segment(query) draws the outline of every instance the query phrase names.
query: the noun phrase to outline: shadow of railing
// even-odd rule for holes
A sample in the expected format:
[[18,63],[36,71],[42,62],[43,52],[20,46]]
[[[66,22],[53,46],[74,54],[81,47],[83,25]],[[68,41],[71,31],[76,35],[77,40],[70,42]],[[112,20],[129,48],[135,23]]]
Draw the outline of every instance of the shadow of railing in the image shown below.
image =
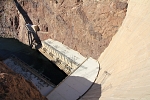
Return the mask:
[[86,91],[82,96],[77,99],[78,100],[100,100],[101,96],[102,90],[101,84],[99,84],[93,83],[92,88],[88,88],[90,89]]
[[52,91],[45,96],[50,100],[61,100],[63,97],[63,100],[99,100],[101,96],[101,84],[98,84],[94,82],[94,83],[87,79],[83,77],[77,76],[70,76],[68,77],[64,80]]
[[[78,82],[82,82],[85,84],[83,85],[91,84],[91,85],[88,90],[87,88],[87,91],[84,91],[86,92],[77,99],[78,100],[99,100],[99,99],[101,96],[102,89],[101,91],[102,87],[101,89],[101,84],[98,84],[94,82],[89,81],[89,80],[84,78],[84,77],[75,76],[71,76],[72,79],[74,80],[78,80]],[[82,90],[80,91],[84,90],[84,87],[81,86],[80,88],[80,86],[75,89],[77,89]]]
[[[37,36],[37,32],[33,30],[34,31],[30,30],[32,31],[28,30],[28,36],[29,46],[32,48],[34,44],[36,49],[38,49],[42,46],[41,41],[38,35]],[[24,19],[26,24],[34,25],[33,24],[33,23],[29,17],[27,13],[21,6],[18,2],[17,0],[14,0],[16,6],[18,10],[22,15]],[[33,37],[33,38],[32,39],[32,37]],[[35,44],[35,43],[36,43],[37,44]]]

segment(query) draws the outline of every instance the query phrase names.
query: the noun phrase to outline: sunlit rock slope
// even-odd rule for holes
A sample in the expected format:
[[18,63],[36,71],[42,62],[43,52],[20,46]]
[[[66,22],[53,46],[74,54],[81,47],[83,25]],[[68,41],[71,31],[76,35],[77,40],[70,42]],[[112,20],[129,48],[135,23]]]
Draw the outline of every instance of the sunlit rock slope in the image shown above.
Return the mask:
[[79,52],[83,55],[88,57],[89,56],[90,56],[97,59],[99,56],[104,50],[108,45],[111,40],[112,36],[117,32],[126,14],[127,3],[126,1],[128,0],[6,0],[1,0],[0,2],[2,6],[0,8],[0,34],[4,35],[7,37],[14,37],[18,39],[22,42],[28,44],[29,40],[28,39],[28,34],[26,29],[25,26],[26,23],[38,25],[40,29],[40,33],[39,31],[38,34],[41,40],[44,40],[50,38],[59,41],[73,49]]

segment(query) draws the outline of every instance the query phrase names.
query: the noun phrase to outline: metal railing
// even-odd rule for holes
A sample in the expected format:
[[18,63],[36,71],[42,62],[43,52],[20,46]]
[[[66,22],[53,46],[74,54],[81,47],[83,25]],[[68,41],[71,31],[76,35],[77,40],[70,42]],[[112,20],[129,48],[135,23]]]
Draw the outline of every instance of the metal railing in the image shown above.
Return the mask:
[[[59,51],[52,46],[45,42],[44,41],[45,45],[44,44],[45,48],[44,46],[41,50],[45,51],[42,53],[47,53],[47,55],[48,55],[53,59],[57,58],[56,59],[55,61],[52,61],[62,70],[67,74],[68,74],[68,75],[72,73],[73,71],[74,70],[80,66],[80,64],[76,62],[74,57],[71,57],[74,59],[72,59],[68,57],[63,53]],[[65,62],[67,61],[62,61],[61,59],[57,60],[58,59],[58,55],[60,56],[64,56],[62,57],[68,61],[66,62],[71,62],[71,64],[70,65]],[[49,51],[50,48],[54,50],[56,50],[54,51],[58,53],[59,54],[57,55]],[[69,66],[63,66],[61,63],[61,62],[65,63]]]
[[50,52],[46,52],[49,51],[45,49],[47,48],[42,48],[44,49],[40,49],[42,50],[41,53],[42,53],[43,50],[44,55],[49,58],[50,58],[50,60],[54,63],[62,70],[68,75],[69,75],[74,71],[72,70],[77,68],[77,65],[76,67],[70,66],[65,62],[60,59],[56,57],[56,59],[54,58],[55,56]]

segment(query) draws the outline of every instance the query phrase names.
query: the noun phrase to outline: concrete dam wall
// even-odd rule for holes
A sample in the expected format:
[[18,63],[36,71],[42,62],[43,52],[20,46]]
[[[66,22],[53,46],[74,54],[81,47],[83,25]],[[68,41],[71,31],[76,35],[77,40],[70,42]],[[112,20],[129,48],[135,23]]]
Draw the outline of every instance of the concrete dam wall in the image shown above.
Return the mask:
[[47,39],[49,40],[42,41],[42,48],[39,49],[40,52],[44,55],[50,60],[52,61],[61,69],[67,74],[69,75],[73,72],[85,62],[88,58],[87,58],[83,56],[78,52],[73,50],[59,42],[51,39]]
[[51,39],[47,39],[47,40],[42,41],[42,47],[38,50],[51,61],[54,63],[69,76],[66,78],[48,94],[45,96],[49,99],[47,100],[75,100],[81,97],[92,85],[97,77],[99,70],[99,65],[98,61],[90,57],[87,58],[83,56],[78,52],[68,47],[57,41]]
[[137,100],[149,100],[150,98],[150,94],[149,96],[150,90],[150,79],[149,81],[150,75],[149,76],[150,70],[150,51],[149,53],[150,45],[150,21],[149,23],[150,15],[150,1],[148,0],[129,0],[128,2],[128,6],[127,13],[122,25],[119,30],[113,38],[109,45],[98,59],[100,66],[100,71],[98,76],[95,82],[88,92],[87,92],[79,99],[84,100],[130,100],[128,99]]
[[132,100],[149,100],[150,98],[150,94],[149,96],[150,90],[150,58],[150,20],[149,22],[150,16],[150,1],[148,0],[129,0],[128,5],[127,14],[124,20],[122,25],[119,30],[113,38],[109,45],[102,54],[99,58],[98,61],[99,61],[101,70],[100,69],[99,75],[95,83],[101,85],[101,87],[94,85],[92,87],[82,98],[81,100]]
[[[45,96],[49,99],[47,100],[72,100],[70,99],[75,100],[79,98],[92,86],[94,82],[97,77],[99,70],[99,62],[91,57],[85,57],[83,56],[78,52],[72,49],[58,41],[52,39],[48,39],[43,41],[37,42],[35,38],[35,44],[34,42],[35,48],[39,45],[41,46],[38,49],[42,54],[55,64],[69,76],[66,78],[51,91]],[[30,25],[26,24],[26,26],[27,30],[33,34],[36,34],[36,29],[34,29],[33,25]],[[41,92],[46,92],[44,91],[43,91]]]
[[[47,98],[51,100],[74,100],[78,99],[83,100],[149,100],[150,98],[150,74],[149,76],[150,70],[150,51],[149,53],[150,45],[150,21],[149,23],[150,15],[150,0],[128,0],[128,7],[126,15],[121,27],[112,39],[109,45],[101,55],[98,59],[98,62],[92,58],[88,58],[84,57],[81,62],[77,64],[70,59],[64,57],[67,53],[54,52],[52,48],[56,49],[55,45],[50,46],[46,48],[46,45],[40,49],[42,54],[44,54],[48,58],[54,61],[60,69],[64,70],[69,76],[65,79],[51,92],[46,95]],[[55,30],[50,33],[54,32],[53,38],[58,37],[57,40],[61,40],[60,35],[55,29],[63,31],[56,27],[54,28],[49,28]],[[70,36],[64,35],[64,39],[69,40]],[[54,17],[46,17],[48,21]],[[99,48],[94,51],[100,53]],[[94,42],[96,47],[100,46],[95,44],[99,42]],[[80,33],[77,37],[82,35]],[[84,24],[79,23],[81,26]],[[64,29],[68,29],[65,26]],[[46,37],[50,39],[50,36]],[[82,58],[80,55],[79,59]],[[23,29],[22,27],[20,33]],[[25,37],[21,35],[20,37]],[[81,44],[85,43],[83,41]],[[57,26],[57,24],[53,25]],[[88,47],[87,45],[84,47]],[[100,1],[102,0],[95,0]],[[78,46],[78,40],[77,43]],[[51,50],[51,52],[48,51]],[[40,11],[43,12],[45,11]],[[64,41],[67,42],[69,41]],[[99,69],[100,66],[100,71]]]

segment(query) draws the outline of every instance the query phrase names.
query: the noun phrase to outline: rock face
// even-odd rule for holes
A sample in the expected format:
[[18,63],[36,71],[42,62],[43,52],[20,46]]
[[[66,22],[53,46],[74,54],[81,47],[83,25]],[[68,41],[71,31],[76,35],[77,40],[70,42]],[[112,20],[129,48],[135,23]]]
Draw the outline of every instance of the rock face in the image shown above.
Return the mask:
[[16,74],[13,72],[8,68],[1,62],[0,63],[0,100],[48,100],[40,94],[40,93],[32,83],[27,81],[21,76],[18,74]]
[[[6,0],[0,0],[1,4],[3,5],[0,9],[0,18],[1,23],[0,30],[0,34],[9,34],[14,37],[18,38],[21,41],[27,44],[28,44],[28,35],[25,27],[25,23],[34,24],[39,26],[40,28],[40,32],[38,32],[38,34],[41,40],[51,38],[59,41],[73,49],[76,50],[85,56],[90,56],[97,59],[103,51],[108,45],[111,40],[112,36],[116,33],[124,18],[126,14],[127,2],[126,0],[68,0],[18,0],[10,0],[4,1]],[[17,6],[20,5],[24,11],[23,13],[18,10],[16,6]],[[30,21],[27,21],[27,15],[30,19]],[[19,4],[17,4],[13,1],[15,1]],[[26,17],[22,17],[22,15],[24,16]]]
[[1,36],[10,37],[14,37],[18,35],[19,31],[18,32],[19,28],[19,15],[16,9],[16,6],[14,6],[13,1],[14,0],[6,0],[8,1],[4,0],[0,0],[0,5],[1,3],[0,10],[0,34]]

